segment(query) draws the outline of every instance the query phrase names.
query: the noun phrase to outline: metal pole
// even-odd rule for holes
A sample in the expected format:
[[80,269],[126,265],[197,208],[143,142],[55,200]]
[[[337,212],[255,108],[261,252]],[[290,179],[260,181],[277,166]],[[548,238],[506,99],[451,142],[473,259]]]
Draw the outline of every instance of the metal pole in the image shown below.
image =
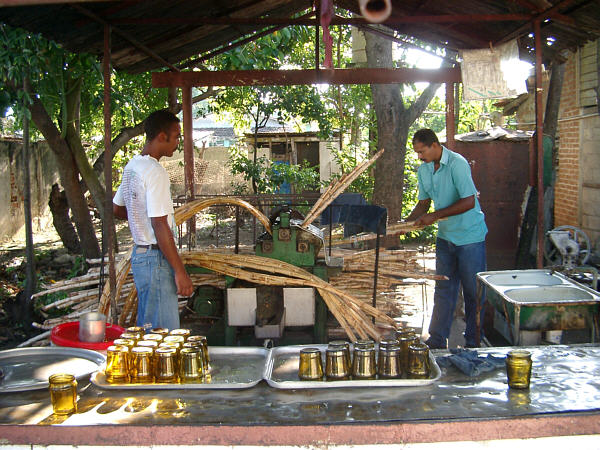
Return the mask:
[[104,80],[104,145],[105,149],[104,156],[104,170],[106,197],[105,198],[105,206],[104,235],[106,238],[109,263],[109,280],[110,294],[111,316],[112,323],[117,323],[118,319],[115,295],[116,289],[115,248],[114,221],[112,202],[112,162],[111,139],[111,110],[110,106],[111,96],[110,62],[111,56],[111,27],[105,24],[104,29],[103,82]]
[[329,250],[329,255],[331,258],[332,252],[332,239],[333,219],[333,212],[334,206],[333,204],[329,206],[330,214],[329,233],[329,247],[328,252]]
[[455,143],[455,115],[454,92],[454,83],[450,82],[445,83],[446,97],[446,144],[449,149],[454,149]]
[[537,177],[538,198],[537,215],[537,252],[536,265],[538,269],[543,267],[543,252],[545,232],[544,217],[544,188],[543,177],[544,173],[543,142],[543,119],[542,94],[543,90],[542,83],[542,51],[541,26],[540,20],[535,20],[533,24],[534,25],[535,45],[535,95],[536,117],[536,136],[537,158],[537,166],[538,170]]
[[[25,300],[25,305],[20,305],[29,312],[28,305],[31,303],[31,297],[35,291],[36,281],[35,258],[32,233],[31,193],[30,172],[29,119],[27,114],[24,114],[23,121],[23,166],[24,188],[24,211],[26,244],[26,269]],[[27,93],[27,82],[24,82],[24,89]]]
[[320,64],[320,50],[319,29],[321,13],[321,5],[320,0],[316,0],[315,3],[316,14],[315,17],[315,71],[319,72]]
[[[376,302],[377,296],[377,290],[378,268],[379,260],[380,238],[380,231],[378,226],[376,241],[375,264],[374,271],[373,292],[372,305],[375,309],[377,306]],[[373,317],[373,323],[375,323],[375,317]]]
[[234,249],[235,254],[239,254],[239,218],[240,212],[239,205],[235,205],[235,218],[236,216],[235,225],[235,251]]

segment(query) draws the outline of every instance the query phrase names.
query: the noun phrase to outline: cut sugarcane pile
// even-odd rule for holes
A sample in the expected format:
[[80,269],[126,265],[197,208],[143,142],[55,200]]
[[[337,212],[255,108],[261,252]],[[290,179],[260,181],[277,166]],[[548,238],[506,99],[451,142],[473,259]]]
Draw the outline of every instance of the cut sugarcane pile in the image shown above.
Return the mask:
[[357,335],[362,339],[371,338],[377,340],[381,338],[380,334],[373,324],[372,318],[392,327],[396,326],[395,321],[369,304],[354,297],[303,269],[281,261],[263,257],[250,255],[229,255],[193,252],[181,254],[185,264],[191,264],[209,269],[221,274],[230,276],[257,284],[279,286],[299,286],[316,288],[326,303],[329,309],[353,342],[357,340]]
[[[378,306],[395,301],[397,294],[395,286],[405,284],[405,278],[437,280],[445,279],[445,277],[425,272],[422,266],[418,265],[418,252],[414,250],[402,249],[396,250],[380,249],[379,258],[376,301]],[[337,276],[331,278],[330,282],[336,287],[352,293],[357,298],[365,302],[372,303],[373,293],[375,258],[375,249],[373,249],[344,255],[344,263],[342,272]]]
[[[344,239],[341,233],[332,234],[331,245],[336,246],[346,244],[350,244],[368,240],[375,240],[377,235],[374,233],[361,233]],[[423,226],[417,225],[416,226],[415,221],[410,221],[406,222],[400,222],[387,226],[386,231],[387,236],[414,231],[420,230],[424,228]]]
[[[34,322],[32,325],[37,328],[48,330],[59,324],[78,320],[79,316],[91,311],[95,311],[98,305],[98,301],[100,277],[100,267],[96,267],[92,266],[85,275],[84,275],[42,286],[43,290],[32,295],[32,299],[51,294],[62,298],[58,298],[54,301],[42,307],[39,312],[45,319],[42,324]],[[132,277],[129,275],[124,278],[122,283],[124,295],[132,289],[133,285]],[[98,264],[102,261],[98,260],[87,260],[88,264]],[[64,312],[62,315],[50,318],[52,315],[56,316],[56,311]],[[109,276],[105,267],[104,277]],[[118,299],[123,302],[125,298]]]

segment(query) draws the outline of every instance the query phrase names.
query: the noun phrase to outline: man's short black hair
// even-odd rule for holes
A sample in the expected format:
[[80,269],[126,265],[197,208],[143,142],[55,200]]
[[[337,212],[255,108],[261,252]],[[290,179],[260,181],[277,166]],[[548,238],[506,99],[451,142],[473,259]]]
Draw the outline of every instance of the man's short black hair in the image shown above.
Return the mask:
[[434,131],[430,129],[421,129],[414,133],[412,141],[414,146],[415,141],[420,143],[427,147],[429,147],[435,143],[439,145],[439,141]]
[[166,109],[158,110],[150,114],[146,119],[144,123],[144,128],[147,140],[152,141],[160,132],[164,132],[168,135],[171,127],[173,123],[178,123],[181,121],[175,115]]

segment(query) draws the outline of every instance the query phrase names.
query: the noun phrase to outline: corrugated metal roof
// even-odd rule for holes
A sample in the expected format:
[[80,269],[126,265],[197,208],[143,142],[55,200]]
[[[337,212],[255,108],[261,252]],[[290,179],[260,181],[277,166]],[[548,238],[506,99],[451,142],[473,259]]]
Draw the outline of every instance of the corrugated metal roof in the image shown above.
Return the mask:
[[[72,52],[88,52],[98,55],[102,54],[104,22],[112,25],[112,59],[115,67],[134,73],[162,69],[168,64],[176,65],[192,57],[204,55],[255,33],[290,23],[298,14],[309,12],[313,1],[283,0],[230,0],[226,2],[210,0],[87,1],[79,3],[67,3],[4,7],[0,9],[0,21],[35,32],[62,44]],[[544,60],[550,60],[563,49],[573,49],[600,36],[600,8],[596,0],[463,0],[441,1],[413,0],[392,0],[392,14],[384,25],[402,35],[410,36],[429,43],[454,49],[481,48],[512,37],[518,37],[523,56],[529,53],[534,42],[528,35],[531,28],[531,18],[554,6],[557,11],[542,25],[543,41],[550,37],[555,41],[544,49]],[[359,14],[358,0],[335,0],[335,6],[354,13]],[[504,21],[490,20],[489,15],[508,15]],[[0,1],[0,5],[14,4],[15,1]],[[23,3],[35,3],[30,0]]]

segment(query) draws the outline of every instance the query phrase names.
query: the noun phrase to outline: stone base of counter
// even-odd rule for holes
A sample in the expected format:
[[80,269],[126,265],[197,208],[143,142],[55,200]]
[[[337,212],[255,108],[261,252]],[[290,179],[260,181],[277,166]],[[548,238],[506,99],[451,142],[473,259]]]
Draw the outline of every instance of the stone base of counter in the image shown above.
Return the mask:
[[31,425],[0,425],[0,445],[106,445],[110,446],[189,445],[253,445],[257,446],[282,445],[304,446],[311,445],[362,445],[495,440],[600,434],[600,413],[584,414],[566,414],[504,419],[466,421],[462,420],[439,422],[370,423],[342,425],[272,426],[148,426],[122,425],[66,426]]

